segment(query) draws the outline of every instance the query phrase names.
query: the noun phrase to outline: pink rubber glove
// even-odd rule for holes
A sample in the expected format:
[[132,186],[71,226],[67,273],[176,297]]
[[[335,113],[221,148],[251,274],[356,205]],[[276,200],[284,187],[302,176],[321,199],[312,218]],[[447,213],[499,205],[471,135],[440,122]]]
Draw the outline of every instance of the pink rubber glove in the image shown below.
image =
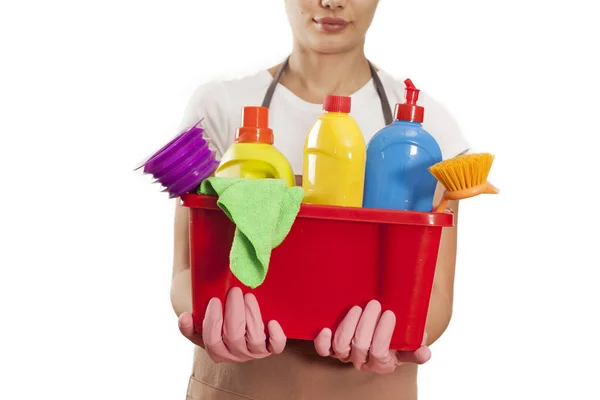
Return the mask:
[[378,301],[373,300],[366,305],[364,312],[358,305],[352,308],[337,328],[332,342],[332,333],[330,329],[326,328],[321,331],[313,343],[317,351],[322,357],[331,356],[345,362],[352,362],[355,368],[361,371],[369,371],[381,374],[387,374],[393,372],[397,366],[407,363],[423,364],[431,358],[431,352],[425,344],[427,338],[426,333],[420,348],[413,352],[393,351],[389,349],[396,322],[395,314],[389,310],[381,314],[381,306]]
[[202,336],[194,331],[192,317],[189,313],[182,314],[179,319],[179,326],[181,333],[197,345],[204,347],[212,360],[217,363],[226,362],[243,362],[251,360],[264,358],[272,354],[279,354],[284,350],[286,343],[286,337],[280,325],[275,321],[269,321],[268,326],[269,337],[267,342],[264,325],[257,300],[253,294],[243,295],[241,289],[236,287],[229,291],[225,304],[225,314],[220,300],[216,298],[211,299],[207,307],[202,329]]

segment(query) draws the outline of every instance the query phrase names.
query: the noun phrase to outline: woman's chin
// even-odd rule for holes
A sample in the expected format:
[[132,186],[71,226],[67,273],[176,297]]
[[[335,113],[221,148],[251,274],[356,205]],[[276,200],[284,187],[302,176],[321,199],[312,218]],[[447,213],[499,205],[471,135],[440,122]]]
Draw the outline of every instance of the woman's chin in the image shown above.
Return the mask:
[[310,46],[312,50],[318,53],[329,54],[333,54],[346,52],[351,50],[356,47],[355,43],[347,38],[342,36],[323,35],[321,34],[311,40]]

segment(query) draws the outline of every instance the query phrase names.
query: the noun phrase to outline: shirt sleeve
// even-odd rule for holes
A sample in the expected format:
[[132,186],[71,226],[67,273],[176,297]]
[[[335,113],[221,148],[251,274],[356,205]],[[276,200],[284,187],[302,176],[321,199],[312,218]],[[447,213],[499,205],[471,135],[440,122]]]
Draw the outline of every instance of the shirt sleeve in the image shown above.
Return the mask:
[[215,81],[201,85],[197,88],[192,95],[185,109],[184,114],[179,127],[180,132],[188,129],[201,120],[200,125],[204,130],[204,135],[209,141],[210,148],[214,150],[218,159],[220,159],[229,146],[230,130],[228,124],[227,112],[229,104],[229,100],[228,95],[222,83]]
[[463,134],[457,122],[453,117],[440,103],[436,101],[425,92],[421,91],[419,100],[419,104],[425,108],[423,126],[436,140],[441,149],[444,160],[454,157],[469,150],[470,146]]

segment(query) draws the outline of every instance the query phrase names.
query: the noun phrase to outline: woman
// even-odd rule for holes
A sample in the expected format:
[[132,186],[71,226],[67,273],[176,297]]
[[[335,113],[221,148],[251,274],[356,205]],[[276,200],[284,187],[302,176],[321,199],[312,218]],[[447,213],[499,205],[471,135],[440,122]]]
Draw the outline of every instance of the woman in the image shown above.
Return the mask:
[[[389,351],[389,344],[395,321],[394,313],[382,310],[378,302],[372,301],[364,308],[354,307],[335,331],[324,329],[313,342],[287,340],[277,321],[269,321],[266,336],[256,298],[251,295],[244,296],[239,288],[232,288],[224,305],[214,298],[209,304],[203,326],[204,337],[194,332],[191,315],[191,295],[187,209],[177,206],[175,221],[175,248],[172,290],[172,300],[182,334],[196,344],[193,372],[188,390],[188,400],[271,399],[328,399],[416,399],[417,366],[430,358],[429,346],[445,331],[451,317],[456,245],[456,229],[446,229],[443,235],[423,346],[412,354]],[[243,106],[261,104],[270,108],[270,125],[276,134],[275,145],[289,159],[296,174],[302,172],[302,156],[305,134],[322,111],[321,104],[325,94],[352,96],[352,112],[367,140],[391,120],[392,106],[403,101],[404,84],[371,65],[364,54],[365,36],[378,5],[378,0],[286,0],[286,7],[294,38],[292,54],[283,63],[242,79],[204,84],[195,92],[185,113],[182,130],[201,119],[219,157],[232,144]],[[453,120],[435,103],[423,93],[420,100],[426,111],[425,127],[436,137],[445,158],[453,157],[469,149]],[[450,207],[457,213],[457,203],[451,203]]]

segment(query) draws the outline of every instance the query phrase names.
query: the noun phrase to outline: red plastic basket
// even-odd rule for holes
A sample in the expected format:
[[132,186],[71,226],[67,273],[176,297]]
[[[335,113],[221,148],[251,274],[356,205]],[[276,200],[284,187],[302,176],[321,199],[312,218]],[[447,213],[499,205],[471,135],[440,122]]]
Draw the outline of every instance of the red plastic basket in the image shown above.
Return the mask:
[[430,213],[322,206],[303,204],[290,232],[281,245],[273,250],[267,275],[264,284],[253,290],[240,283],[229,270],[229,257],[235,226],[216,204],[217,197],[189,194],[182,197],[183,205],[190,208],[190,247],[194,325],[197,331],[201,331],[205,310],[210,299],[215,296],[224,302],[230,287],[239,286],[245,292],[252,292],[257,296],[264,322],[275,319],[279,322],[288,338],[313,340],[322,328],[328,327],[334,330],[350,308],[355,305],[365,306],[372,299],[380,300],[384,310],[389,309],[395,313],[397,322],[391,345],[395,350],[416,350],[420,345],[425,327],[442,229],[453,225],[453,215],[446,213]]

